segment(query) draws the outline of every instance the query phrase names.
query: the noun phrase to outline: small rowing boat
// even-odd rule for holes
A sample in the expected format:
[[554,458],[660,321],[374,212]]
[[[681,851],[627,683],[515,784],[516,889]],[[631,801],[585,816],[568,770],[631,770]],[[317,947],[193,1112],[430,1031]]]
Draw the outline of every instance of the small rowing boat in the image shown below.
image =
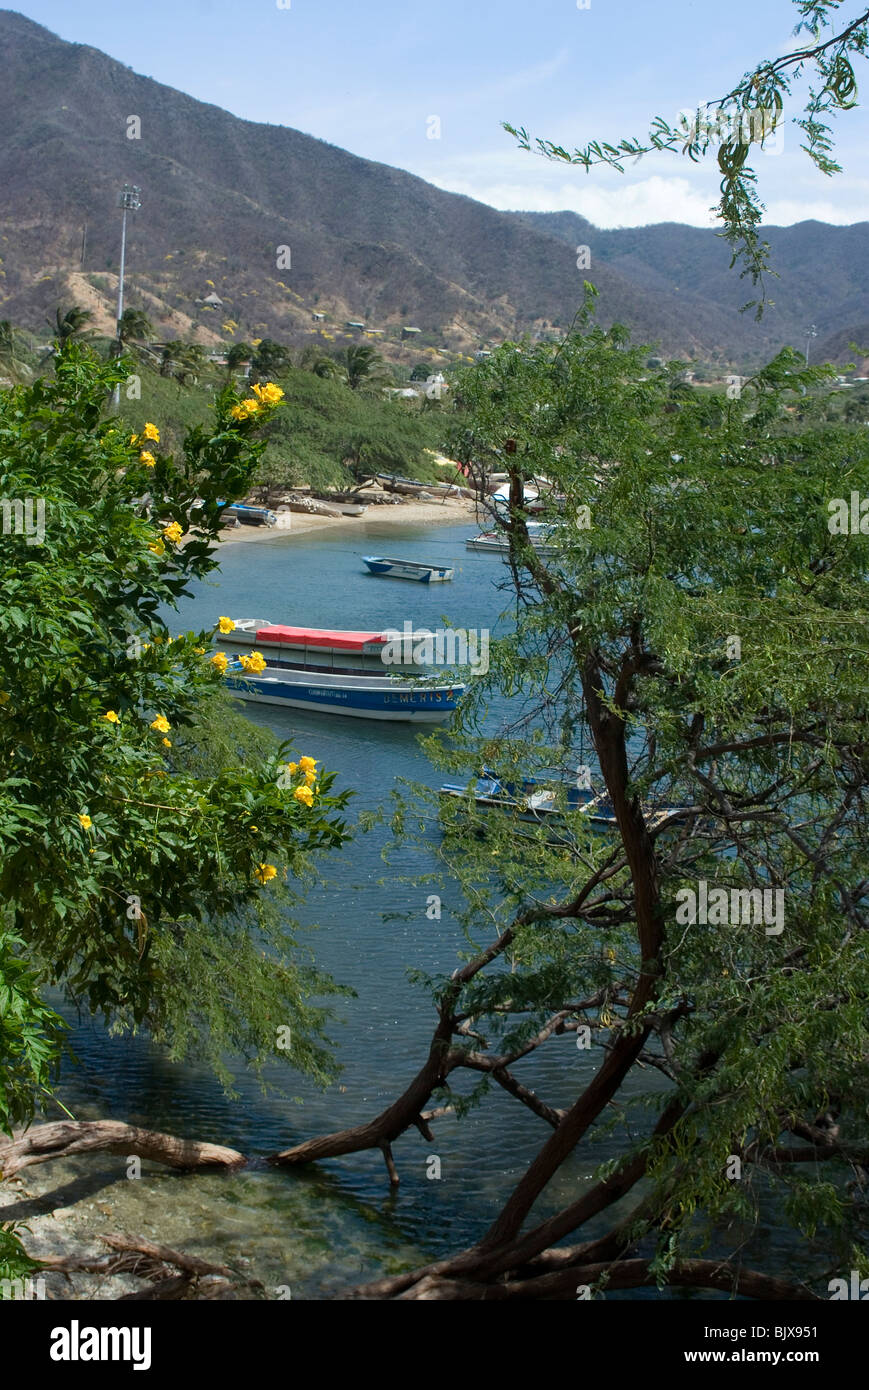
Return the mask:
[[378,576],[406,579],[424,583],[451,581],[454,574],[453,568],[394,558],[375,556],[362,556],[363,562],[371,573]]

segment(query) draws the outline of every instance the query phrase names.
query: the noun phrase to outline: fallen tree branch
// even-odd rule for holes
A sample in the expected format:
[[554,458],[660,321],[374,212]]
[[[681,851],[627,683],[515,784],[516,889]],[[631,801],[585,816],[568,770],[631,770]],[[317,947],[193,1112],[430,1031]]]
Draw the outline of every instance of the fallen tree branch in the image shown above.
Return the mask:
[[230,1170],[242,1167],[247,1161],[244,1155],[230,1148],[181,1138],[117,1121],[63,1121],[31,1127],[7,1142],[0,1142],[0,1173],[6,1180],[27,1167],[76,1154],[99,1151],[148,1159],[182,1171],[215,1167]]

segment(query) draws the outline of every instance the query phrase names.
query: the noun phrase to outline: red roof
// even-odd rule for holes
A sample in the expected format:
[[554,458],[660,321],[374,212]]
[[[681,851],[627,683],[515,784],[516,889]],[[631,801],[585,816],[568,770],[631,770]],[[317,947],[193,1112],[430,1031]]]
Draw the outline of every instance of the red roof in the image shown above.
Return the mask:
[[328,630],[275,625],[258,628],[256,635],[257,641],[298,645],[320,648],[359,651],[366,645],[373,644],[383,645],[387,641],[381,632],[361,632],[342,630]]

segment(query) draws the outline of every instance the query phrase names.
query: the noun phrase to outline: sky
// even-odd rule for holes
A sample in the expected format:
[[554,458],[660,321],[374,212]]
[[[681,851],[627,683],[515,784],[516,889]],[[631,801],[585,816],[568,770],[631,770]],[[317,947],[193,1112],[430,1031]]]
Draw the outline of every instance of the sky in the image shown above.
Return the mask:
[[[794,47],[793,28],[800,18],[793,0],[499,0],[136,0],[15,0],[8,5],[66,39],[95,46],[134,70],[249,120],[294,127],[364,157],[411,171],[441,188],[473,197],[502,210],[577,211],[599,227],[625,227],[667,221],[710,227],[720,179],[714,157],[696,166],[680,154],[657,154],[626,165],[624,174],[601,168],[588,173],[520,150],[501,127],[502,120],[571,149],[586,142],[644,135],[656,114],[671,121],[728,91],[747,70]],[[844,172],[829,178],[819,173],[800,149],[801,131],[788,123],[756,164],[767,225],[787,225],[810,218],[840,224],[869,220],[869,118],[859,107],[835,119],[837,155]],[[855,0],[842,0],[842,23],[865,8]],[[800,114],[796,102],[784,115]]]

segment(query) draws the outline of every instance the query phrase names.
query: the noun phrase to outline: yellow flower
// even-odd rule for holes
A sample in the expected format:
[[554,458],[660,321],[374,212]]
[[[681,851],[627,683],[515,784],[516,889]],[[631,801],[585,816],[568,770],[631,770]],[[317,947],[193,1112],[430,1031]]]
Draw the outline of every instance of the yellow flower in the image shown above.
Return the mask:
[[260,864],[255,872],[256,876],[260,883],[264,884],[276,877],[277,871],[274,866],[267,864]]
[[164,528],[164,538],[173,543],[177,543],[181,538],[183,534],[183,530],[178,522],[172,522]]
[[160,443],[160,435],[158,427],[151,422],[147,422],[144,427],[143,434],[143,438],[156,443]]
[[258,833],[258,827],[252,824],[249,828],[252,833]]
[[211,659],[212,662],[222,674],[226,671],[228,664],[228,660],[225,654],[221,652],[217,652]]
[[241,421],[254,417],[262,408],[260,402],[255,399],[248,399],[239,403],[233,407],[230,413],[233,419]]
[[168,748],[172,748],[172,744],[169,739],[164,737],[162,741],[164,746]]
[[9,692],[4,691],[0,691],[0,705],[4,705],[8,703],[11,697]]
[[151,727],[159,732],[164,734],[168,732],[171,726],[166,718],[162,715],[158,715],[151,723]]
[[284,397],[284,391],[272,382],[264,385],[254,384],[251,389],[254,393],[260,402],[265,405],[277,405]]
[[162,539],[158,539],[156,542],[148,547],[149,551],[159,556],[165,555],[165,546]]
[[306,772],[313,771],[316,767],[318,761],[306,756],[302,756],[299,761],[299,765],[302,771]]
[[119,716],[114,710],[110,710],[104,714],[103,718],[111,723],[115,724],[119,723]]
[[309,770],[305,774],[305,781],[307,786],[310,787],[315,785],[317,778],[316,772]]
[[266,669],[266,663],[260,652],[254,652],[249,655],[241,655],[240,660],[242,665],[245,670],[250,672],[257,673],[261,672]]
[[293,794],[295,799],[301,803],[305,804],[307,807],[311,807],[313,803],[313,794],[308,786],[301,786],[296,788]]
[[291,775],[295,775],[299,771],[298,764],[292,761],[287,763],[287,768]]
[[195,648],[193,653],[199,656],[205,656],[205,648]]
[[79,814],[78,818],[83,829],[87,830],[92,827],[92,819],[86,814]]
[[156,460],[153,454],[149,451],[140,452],[139,461],[147,467],[156,467]]
[[221,633],[226,634],[230,633],[234,630],[236,625],[233,620],[225,616],[221,616],[218,621],[218,626]]

